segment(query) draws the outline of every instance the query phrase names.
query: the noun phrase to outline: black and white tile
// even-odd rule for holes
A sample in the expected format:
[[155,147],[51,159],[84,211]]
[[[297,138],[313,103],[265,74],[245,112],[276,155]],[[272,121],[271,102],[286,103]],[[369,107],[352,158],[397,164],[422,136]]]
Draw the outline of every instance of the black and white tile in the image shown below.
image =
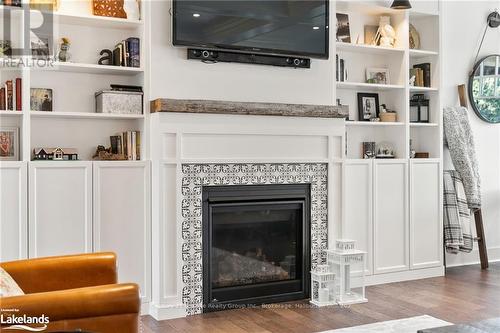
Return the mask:
[[282,164],[262,163],[254,164],[182,164],[182,192],[181,201],[182,223],[182,280],[183,284],[182,299],[188,315],[202,313],[203,300],[202,287],[202,186],[233,185],[293,184],[311,184],[311,264],[313,268],[318,264],[325,263],[324,252],[327,248],[327,207],[328,188],[327,183],[327,164],[321,163],[286,163]]

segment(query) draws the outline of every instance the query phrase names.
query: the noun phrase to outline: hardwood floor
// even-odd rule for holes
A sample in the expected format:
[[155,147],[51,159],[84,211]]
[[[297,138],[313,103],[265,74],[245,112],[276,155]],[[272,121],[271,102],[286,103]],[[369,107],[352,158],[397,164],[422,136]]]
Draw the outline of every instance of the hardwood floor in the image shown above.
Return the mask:
[[355,305],[347,308],[334,307],[316,308],[310,306],[307,301],[277,304],[264,308],[231,310],[157,322],[149,316],[142,317],[142,333],[149,333],[189,333],[213,332],[222,333],[241,333],[245,332],[266,333],[315,332],[388,320],[404,318],[426,314],[453,323],[461,323],[475,321],[500,316],[500,263],[492,263],[488,271],[481,271],[478,265],[460,267],[447,269],[445,277],[434,278],[367,287],[368,303]]

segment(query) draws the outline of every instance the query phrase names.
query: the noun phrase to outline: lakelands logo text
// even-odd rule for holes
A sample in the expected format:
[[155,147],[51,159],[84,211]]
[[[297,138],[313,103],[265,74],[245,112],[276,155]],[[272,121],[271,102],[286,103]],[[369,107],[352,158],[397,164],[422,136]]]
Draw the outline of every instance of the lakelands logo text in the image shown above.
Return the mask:
[[40,332],[45,330],[49,321],[49,317],[43,315],[36,317],[24,315],[17,316],[14,314],[5,315],[0,313],[0,325],[8,325],[10,326],[3,327],[2,330],[22,330],[34,332]]

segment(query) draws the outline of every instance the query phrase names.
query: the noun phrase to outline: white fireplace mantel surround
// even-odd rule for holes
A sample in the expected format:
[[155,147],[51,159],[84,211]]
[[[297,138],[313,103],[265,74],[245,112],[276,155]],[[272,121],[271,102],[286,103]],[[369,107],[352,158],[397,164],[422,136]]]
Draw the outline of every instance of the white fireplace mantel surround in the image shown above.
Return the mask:
[[153,114],[151,120],[152,194],[152,287],[153,293],[150,314],[157,319],[164,319],[185,316],[187,313],[182,294],[184,285],[182,268],[187,269],[183,264],[182,251],[183,241],[181,233],[182,216],[181,212],[183,164],[236,164],[240,163],[255,164],[270,163],[275,164],[300,163],[325,165],[327,169],[327,222],[328,245],[331,246],[334,239],[340,233],[341,209],[341,182],[345,126],[343,118],[314,118],[271,116],[227,115],[209,114],[186,114],[165,112]]

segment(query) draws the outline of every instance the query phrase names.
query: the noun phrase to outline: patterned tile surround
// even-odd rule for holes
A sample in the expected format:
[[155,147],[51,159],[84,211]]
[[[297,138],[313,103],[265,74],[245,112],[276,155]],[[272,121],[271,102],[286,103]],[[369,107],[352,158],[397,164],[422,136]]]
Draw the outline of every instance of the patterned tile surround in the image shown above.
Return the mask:
[[182,278],[183,282],[182,299],[188,315],[201,313],[203,304],[202,277],[202,186],[233,185],[291,184],[311,184],[311,263],[312,267],[325,262],[324,252],[327,248],[327,164],[321,163],[293,163],[279,164],[258,163],[254,164],[182,164],[182,171],[182,266]]

